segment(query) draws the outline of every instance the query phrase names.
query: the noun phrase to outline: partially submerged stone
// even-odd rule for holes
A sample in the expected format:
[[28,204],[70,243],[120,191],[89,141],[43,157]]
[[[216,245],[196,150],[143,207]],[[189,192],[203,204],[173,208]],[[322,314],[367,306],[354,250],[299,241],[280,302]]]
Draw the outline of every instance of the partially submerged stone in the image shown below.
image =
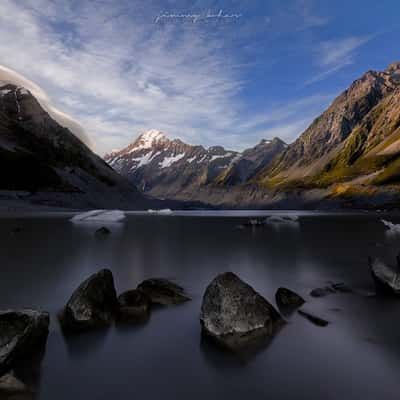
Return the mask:
[[204,294],[203,299],[200,318],[203,334],[213,339],[222,346],[232,350],[237,350],[247,346],[255,344],[273,336],[277,330],[284,322],[277,310],[263,297],[259,294],[250,286],[232,272],[227,272],[217,276],[208,286]]
[[298,313],[305,318],[314,324],[318,326],[324,327],[328,325],[329,323],[330,322],[319,317],[307,312],[302,310],[298,310]]
[[331,294],[340,293],[353,293],[353,289],[348,286],[344,283],[331,283],[331,284],[324,287],[312,289],[309,296],[316,297],[324,297]]
[[92,275],[87,279],[75,290],[59,317],[62,328],[66,331],[78,331],[110,324],[113,320],[118,304],[113,276],[110,270],[104,269]]
[[112,233],[111,232],[107,227],[106,227],[104,226],[100,228],[95,231],[95,235],[98,236],[106,236]]
[[191,300],[189,296],[182,287],[166,279],[162,278],[151,278],[153,279],[148,279],[139,284],[137,288],[138,289],[145,293],[153,304],[166,305],[166,306],[179,304]]
[[49,313],[40,311],[27,309],[21,310],[10,310],[0,311],[0,373],[6,372],[10,368],[19,360],[28,358],[42,349],[46,342],[49,330]]
[[369,261],[370,266],[370,270],[378,291],[397,296],[400,296],[400,274],[393,268],[387,265],[379,259],[370,260]]
[[304,304],[306,302],[305,301],[301,296],[294,292],[286,288],[280,287],[277,291],[275,295],[276,302],[279,308],[286,309],[292,309],[297,308]]
[[2,393],[9,394],[24,393],[28,391],[27,387],[22,381],[17,378],[13,372],[14,371],[11,371],[0,377],[0,394]]
[[151,306],[151,301],[147,294],[143,291],[139,289],[134,289],[122,293],[118,298],[119,305],[118,314],[118,318],[124,320],[133,320],[146,318],[149,315]]

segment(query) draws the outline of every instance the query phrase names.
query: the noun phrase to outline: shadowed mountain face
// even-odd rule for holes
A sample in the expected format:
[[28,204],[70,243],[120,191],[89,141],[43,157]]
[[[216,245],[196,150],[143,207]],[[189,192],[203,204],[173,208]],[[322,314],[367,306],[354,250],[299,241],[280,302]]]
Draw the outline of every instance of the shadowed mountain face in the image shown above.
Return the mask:
[[[227,150],[219,146],[211,147],[207,149],[201,146],[195,146],[189,145],[177,139],[173,140],[168,139],[162,132],[151,130],[139,136],[131,145],[122,150],[114,152],[105,156],[105,160],[114,168],[129,179],[145,192],[157,197],[196,200],[195,194],[200,188],[210,190],[217,185],[222,187],[239,185],[245,183],[264,167],[278,154],[285,148],[286,144],[279,139],[263,140],[256,146],[241,153]],[[207,197],[200,199],[207,202]]]
[[[292,144],[288,145],[276,138],[271,141],[263,140],[256,146],[241,153],[229,152],[220,147],[207,150],[202,147],[186,145],[178,140],[170,141],[163,135],[146,142],[148,134],[143,135],[134,143],[124,150],[108,155],[107,159],[113,167],[139,185],[143,190],[156,196],[200,201],[226,207],[288,207],[292,208],[333,206],[364,207],[394,207],[398,203],[400,192],[400,62],[391,64],[385,71],[369,71],[350,85]],[[210,153],[218,149],[218,159]]]
[[0,177],[0,191],[20,191],[19,196],[29,201],[55,206],[81,208],[100,207],[105,208],[114,207],[129,208],[142,207],[146,200],[132,184],[118,174],[67,129],[61,126],[49,116],[32,94],[22,87],[0,82],[0,167],[3,172]]

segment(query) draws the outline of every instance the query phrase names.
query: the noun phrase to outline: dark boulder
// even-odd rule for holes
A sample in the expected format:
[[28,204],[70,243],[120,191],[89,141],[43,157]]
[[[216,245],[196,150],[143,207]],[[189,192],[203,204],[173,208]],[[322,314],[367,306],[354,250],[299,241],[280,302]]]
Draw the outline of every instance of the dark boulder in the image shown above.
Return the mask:
[[49,330],[49,313],[27,309],[23,310],[10,310],[0,311],[0,373],[5,373],[10,368],[19,360],[23,360],[27,359],[42,349],[46,342]]
[[148,295],[143,291],[139,289],[134,289],[122,293],[118,298],[119,305],[118,316],[119,320],[130,320],[143,319],[149,316],[151,305],[151,301]]
[[59,316],[59,320],[64,331],[78,331],[96,327],[109,325],[113,320],[114,315],[118,305],[112,272],[106,268],[92,275],[86,280],[75,290],[64,309]]
[[335,293],[335,291],[332,287],[328,286],[321,288],[316,288],[312,290],[311,289],[310,296],[315,297],[324,297],[330,294],[331,294]]
[[154,278],[146,280],[139,284],[137,288],[146,294],[150,299],[151,303],[155,304],[164,305],[174,305],[182,303],[191,300],[191,299],[182,287],[166,279],[160,278]]
[[315,297],[324,297],[331,294],[340,293],[354,293],[353,289],[348,286],[344,283],[332,283],[327,286],[311,290],[310,295],[310,296]]
[[306,302],[305,301],[301,296],[294,292],[286,288],[280,287],[277,291],[275,295],[276,302],[279,308],[286,309],[292,309],[297,308],[304,304]]
[[329,321],[327,321],[321,318],[309,313],[302,310],[298,310],[298,313],[305,318],[314,324],[318,326],[324,327],[328,325],[329,323]]
[[108,228],[103,226],[103,227],[100,228],[95,231],[95,235],[98,236],[106,236],[110,234],[111,234],[111,232]]
[[237,276],[231,272],[227,272],[217,276],[208,286],[203,297],[200,319],[202,330],[204,335],[213,339],[219,344],[231,350],[238,350],[244,347],[258,343],[262,340],[272,337],[277,330],[284,322],[280,315],[273,306],[250,286],[244,282]]
[[378,259],[370,260],[369,261],[371,274],[376,285],[377,290],[380,292],[391,295],[400,296],[400,274],[393,268],[387,265],[382,261]]

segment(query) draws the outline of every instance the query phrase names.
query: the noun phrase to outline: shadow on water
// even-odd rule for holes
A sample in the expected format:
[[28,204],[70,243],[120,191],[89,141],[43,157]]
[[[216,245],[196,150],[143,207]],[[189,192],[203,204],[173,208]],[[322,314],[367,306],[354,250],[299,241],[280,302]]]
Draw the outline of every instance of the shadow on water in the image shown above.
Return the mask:
[[270,347],[273,344],[275,336],[285,327],[287,321],[283,321],[280,327],[275,329],[273,336],[269,337],[267,336],[254,339],[242,347],[234,350],[227,348],[211,337],[208,336],[203,333],[200,334],[200,349],[207,363],[217,369],[228,367],[235,368],[244,366],[250,363],[254,360]]
[[83,332],[75,333],[62,333],[63,338],[67,349],[68,354],[71,359],[81,359],[89,356],[97,351],[103,347],[106,339],[110,331],[110,327],[101,327],[103,328]]

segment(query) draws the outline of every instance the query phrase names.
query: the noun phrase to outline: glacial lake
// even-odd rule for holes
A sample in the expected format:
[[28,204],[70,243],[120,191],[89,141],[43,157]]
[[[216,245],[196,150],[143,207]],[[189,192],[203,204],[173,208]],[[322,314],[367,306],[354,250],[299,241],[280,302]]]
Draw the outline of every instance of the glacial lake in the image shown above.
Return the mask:
[[[271,224],[261,227],[239,229],[239,225],[248,220],[248,216],[265,216],[282,212],[181,212],[168,215],[130,213],[123,223],[107,225],[113,233],[107,237],[96,237],[93,232],[101,225],[74,224],[69,221],[70,214],[11,216],[0,219],[1,252],[0,304],[2,309],[26,307],[48,310],[51,315],[50,333],[40,372],[37,398],[41,400],[102,399],[188,400],[199,399],[265,399],[398,400],[400,389],[400,300],[367,295],[375,290],[368,268],[368,255],[381,257],[393,266],[400,247],[400,236],[388,235],[381,218],[400,224],[400,216],[375,213],[352,213],[348,214],[299,212],[299,223]],[[207,285],[217,274],[232,270],[275,305],[274,293],[281,285],[296,291],[306,299],[303,309],[331,322],[327,327],[317,327],[296,313],[285,317],[288,322],[269,345],[250,357],[240,358],[218,350],[201,339],[199,317],[202,296]],[[175,307],[155,309],[147,323],[136,325],[116,325],[107,330],[86,333],[67,339],[61,333],[56,316],[75,288],[92,273],[102,268],[113,270],[117,293],[133,288],[144,279],[152,277],[167,277],[184,286],[193,297],[192,301]],[[357,290],[357,294],[339,293],[320,298],[311,298],[308,293],[314,288],[325,286],[329,282],[343,282]]]

